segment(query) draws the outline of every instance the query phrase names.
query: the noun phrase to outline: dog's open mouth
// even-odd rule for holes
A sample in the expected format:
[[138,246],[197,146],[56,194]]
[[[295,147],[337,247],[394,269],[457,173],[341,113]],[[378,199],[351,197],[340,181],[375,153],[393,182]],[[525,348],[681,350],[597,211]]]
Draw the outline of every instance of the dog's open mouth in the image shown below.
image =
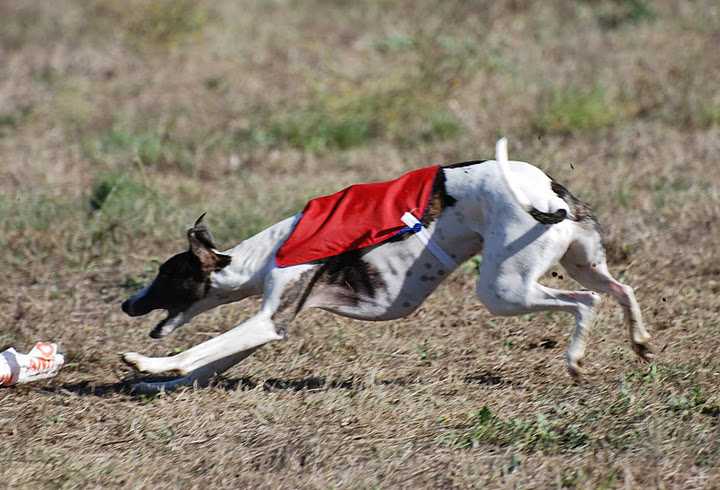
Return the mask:
[[150,337],[158,339],[166,336],[174,331],[174,329],[184,323],[184,315],[182,311],[167,310],[167,316],[156,325],[149,334]]

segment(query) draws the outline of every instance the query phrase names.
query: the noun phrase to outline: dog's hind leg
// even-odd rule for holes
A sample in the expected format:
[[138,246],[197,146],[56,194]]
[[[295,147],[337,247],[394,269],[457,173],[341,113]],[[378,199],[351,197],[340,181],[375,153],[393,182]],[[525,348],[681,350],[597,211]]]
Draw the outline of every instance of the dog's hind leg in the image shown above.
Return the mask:
[[[269,342],[286,338],[286,329],[282,322],[291,320],[301,307],[305,291],[313,275],[314,266],[297,266],[292,268],[272,270],[266,285],[265,297],[260,312],[246,321],[227,332],[174,356],[153,358],[134,353],[123,354],[123,360],[140,371],[157,374],[168,371],[174,371],[186,376],[202,374],[204,378],[208,378],[229,368],[252,353],[256,349]],[[204,380],[195,376],[194,381],[200,382]]]
[[572,243],[564,257],[561,259],[561,263],[571,277],[587,288],[596,292],[608,294],[614,298],[623,308],[625,322],[627,326],[631,345],[635,353],[643,360],[650,361],[654,356],[649,344],[651,337],[644,326],[639,306],[634,294],[633,288],[616,280],[609,271],[606,263],[605,252],[599,236],[596,232],[582,237]]
[[562,311],[574,314],[576,321],[575,327],[570,344],[566,352],[566,366],[571,376],[578,378],[582,373],[581,364],[585,354],[586,338],[594,317],[593,308],[599,300],[599,296],[593,292],[585,291],[572,291],[560,290],[546,287],[532,280],[524,279],[519,275],[512,277],[505,275],[500,279],[494,274],[483,273],[481,265],[481,272],[476,291],[479,298],[492,314],[503,316],[512,316],[541,311]]
[[594,307],[601,297],[597,294],[589,291],[575,291],[552,289],[537,282],[566,252],[572,236],[564,231],[537,226],[508,245],[497,243],[492,239],[500,233],[488,233],[489,238],[485,245],[485,253],[481,263],[476,289],[477,296],[494,315],[511,316],[542,311],[561,311],[573,314],[576,321],[572,337],[565,356],[566,366],[570,374],[575,378],[582,373],[581,363],[585,353],[586,338],[594,317]]

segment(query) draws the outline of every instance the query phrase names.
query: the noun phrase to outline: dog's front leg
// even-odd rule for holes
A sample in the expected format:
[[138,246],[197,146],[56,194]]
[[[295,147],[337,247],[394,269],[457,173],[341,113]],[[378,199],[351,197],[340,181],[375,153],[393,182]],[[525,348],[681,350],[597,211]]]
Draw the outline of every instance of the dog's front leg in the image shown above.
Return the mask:
[[214,376],[223,372],[241,361],[247,357],[260,347],[260,346],[246,350],[211,363],[197,369],[184,376],[162,381],[141,381],[132,385],[131,391],[136,394],[154,394],[164,391],[171,391],[181,387],[204,387],[208,385]]
[[[261,312],[227,332],[191,348],[177,355],[166,357],[147,357],[134,352],[126,353],[122,356],[123,361],[139,371],[155,374],[172,371],[187,375],[201,368],[215,363],[224,369],[214,371],[217,373],[227,369],[244,358],[257,348],[268,342],[283,339],[284,335],[278,333],[272,320],[267,311]],[[226,360],[229,364],[225,366],[222,360]],[[231,363],[234,358],[239,358]]]
[[139,371],[156,374],[169,371],[174,371],[186,376],[208,366],[208,370],[217,373],[222,372],[246,357],[253,351],[268,342],[284,339],[286,335],[285,324],[292,320],[302,307],[312,280],[316,265],[301,265],[284,269],[273,269],[267,277],[263,305],[259,313],[227,332],[174,356],[153,358],[134,353],[127,353],[122,356],[123,361]]

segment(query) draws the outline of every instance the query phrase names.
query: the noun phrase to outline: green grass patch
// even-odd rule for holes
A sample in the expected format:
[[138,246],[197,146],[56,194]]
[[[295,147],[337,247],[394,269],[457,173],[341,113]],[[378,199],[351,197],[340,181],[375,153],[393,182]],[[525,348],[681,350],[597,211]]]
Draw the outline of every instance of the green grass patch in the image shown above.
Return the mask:
[[96,177],[88,199],[88,205],[91,213],[104,215],[113,219],[130,220],[137,215],[138,211],[150,204],[159,201],[157,193],[149,187],[123,173],[110,173]]
[[409,51],[416,47],[416,42],[411,36],[400,34],[393,34],[374,41],[373,46],[378,52],[385,54],[404,52]]
[[495,56],[486,54],[481,50],[482,40],[476,31],[461,32],[456,28],[451,31],[442,29],[418,29],[378,38],[373,44],[374,48],[386,58],[389,65],[396,66],[394,76],[368,81],[349,83],[345,80],[332,82],[322,89],[309,94],[301,104],[285,104],[288,110],[283,113],[268,111],[253,120],[250,128],[237,134],[240,143],[272,147],[289,147],[316,153],[349,149],[381,141],[405,147],[409,147],[453,139],[464,131],[463,123],[448,107],[447,102],[453,92],[471,80],[480,69],[490,67]]
[[29,105],[25,105],[13,111],[0,112],[0,138],[8,136],[22,124],[32,112],[32,106]]
[[[139,239],[154,239],[168,233],[178,222],[167,219],[176,203],[161,195],[154,189],[123,173],[108,173],[97,176],[88,192],[79,198],[39,193],[18,193],[12,196],[0,195],[0,212],[5,217],[0,224],[0,246],[9,251],[10,262],[21,265],[27,260],[42,261],[45,256],[66,261],[68,267],[79,265],[108,253],[118,253],[126,246]],[[182,213],[176,219],[183,219]]]
[[235,195],[239,196],[230,207],[219,201],[216,208],[207,210],[208,214],[206,221],[210,227],[219,246],[231,246],[263,230],[276,222],[300,212],[309,198],[329,192],[328,188],[319,188],[311,186],[300,189],[294,186],[291,190],[280,186],[270,190],[264,182],[258,177],[249,177],[237,185]]
[[130,31],[136,39],[144,43],[149,43],[162,46],[172,46],[195,38],[203,29],[210,19],[210,13],[198,0],[156,0],[152,2],[141,2],[139,11],[131,20],[128,27]]
[[[449,2],[433,7],[445,22],[430,28],[421,22],[410,22],[411,26],[404,32],[396,32],[375,39],[372,47],[386,59],[388,65],[400,65],[413,77],[415,82],[429,89],[447,94],[471,80],[479,70],[499,68],[497,51],[484,42],[489,29],[478,28],[477,18],[464,12],[461,4]],[[486,6],[478,5],[475,13],[485,17],[491,15]]]
[[194,0],[155,0],[150,2],[142,0],[102,0],[93,4],[87,4],[87,15],[92,15],[97,19],[94,25],[116,30],[130,46],[139,50],[158,49],[171,49],[197,40],[207,26],[215,17],[206,2]]
[[668,410],[675,412],[682,416],[686,416],[693,412],[715,417],[720,417],[720,399],[716,396],[708,396],[700,386],[695,385],[683,393],[669,396],[665,403]]
[[53,92],[53,99],[50,105],[49,117],[57,121],[57,124],[72,132],[78,132],[82,133],[92,126],[92,122],[95,114],[95,106],[92,102],[92,90],[86,81],[80,78],[73,79],[67,78],[58,83]]
[[338,81],[327,88],[308,95],[305,102],[300,104],[287,104],[288,109],[285,113],[268,112],[254,120],[250,129],[238,135],[241,142],[273,147],[290,147],[317,153],[336,150],[345,150],[379,141],[385,141],[399,146],[408,147],[452,139],[461,134],[464,128],[462,122],[448,107],[447,101],[452,93],[472,79],[479,69],[489,66],[488,56],[481,54],[477,36],[421,29],[410,33],[389,35],[376,40],[373,47],[388,59],[388,64],[402,65],[391,77],[349,84],[345,81]]
[[693,188],[693,184],[687,176],[681,175],[668,177],[661,175],[650,179],[649,185],[652,191],[654,205],[656,209],[661,210],[671,206],[675,212],[675,205],[680,204],[686,197],[688,193]]
[[541,99],[538,114],[533,124],[535,130],[540,133],[565,134],[598,129],[613,126],[624,118],[624,114],[618,104],[611,100],[602,88],[596,87],[589,89],[570,88],[552,91]]
[[646,0],[610,0],[612,1],[593,2],[592,5],[596,20],[601,27],[608,30],[618,29],[627,25],[635,25],[641,22],[650,22],[656,20],[657,14],[650,1]]
[[[213,234],[216,238],[218,244],[223,244],[228,247],[240,242],[242,240],[257,234],[271,224],[267,213],[264,213],[260,208],[249,206],[237,209],[237,212],[217,213],[213,214],[211,227]],[[292,213],[287,213],[289,217]]]
[[375,137],[377,133],[372,121],[367,114],[359,114],[336,112],[320,104],[312,107],[302,108],[270,122],[269,129],[254,139],[274,145],[286,145],[308,151],[320,152],[326,150],[336,149],[343,150],[364,144]]
[[454,448],[472,448],[487,444],[503,446],[513,446],[521,450],[536,450],[559,451],[570,450],[586,446],[589,442],[589,436],[576,426],[572,425],[564,425],[559,421],[551,421],[544,414],[539,414],[533,419],[526,419],[516,418],[505,420],[493,414],[489,407],[485,406],[470,416],[467,426],[462,429],[452,432],[443,437],[443,442]]
[[259,120],[255,126],[239,135],[241,141],[273,147],[285,146],[318,153],[333,150],[345,150],[379,140],[389,141],[404,146],[450,139],[460,134],[463,128],[461,123],[448,109],[440,97],[436,97],[431,93],[424,93],[415,86],[393,89],[361,89],[340,94],[319,94],[307,105],[294,108],[281,115],[270,115],[264,120]]
[[27,232],[45,231],[49,229],[65,216],[75,211],[74,203],[61,197],[54,197],[39,193],[18,193],[14,195],[0,194],[0,213],[3,217],[1,224],[3,232],[0,236],[0,240],[5,240],[10,236]]
[[81,212],[79,204],[70,198],[37,192],[18,192],[12,195],[0,194],[0,214],[4,217],[0,222],[0,247],[7,252],[4,258],[8,266],[17,266],[22,269],[27,268],[29,263],[40,263],[47,257],[62,258],[72,242],[82,233],[79,226]]
[[[86,200],[87,223],[84,228],[87,242],[95,251],[124,244],[135,239],[140,235],[150,235],[168,233],[176,222],[168,219],[178,204],[160,193],[152,187],[124,172],[112,172],[98,175],[95,179]],[[182,214],[174,213],[177,219],[182,219]]]
[[720,105],[713,104],[709,104],[703,106],[699,108],[697,118],[698,122],[698,126],[705,128],[720,126]]
[[82,147],[85,157],[97,163],[109,164],[116,166],[131,163],[137,163],[146,166],[177,169],[186,173],[191,173],[194,167],[193,163],[194,147],[193,143],[173,139],[170,135],[157,130],[132,130],[120,125],[116,125],[101,134],[88,137],[82,142]]
[[[281,219],[289,217],[301,210],[308,197],[318,194],[316,187],[307,187],[302,191],[285,189],[281,186],[271,191],[258,177],[250,176],[232,188],[232,196],[224,195],[208,202],[192,189],[165,192],[160,192],[152,180],[146,180],[138,172],[130,173],[118,169],[98,173],[84,194],[77,196],[53,195],[23,192],[0,195],[0,212],[5,217],[0,223],[0,246],[7,251],[6,258],[9,265],[25,267],[29,260],[39,264],[46,259],[61,260],[66,268],[81,268],[110,256],[119,256],[136,249],[140,242],[150,255],[155,244],[173,243],[172,249],[181,250],[187,246],[185,230],[204,210],[208,212],[207,220],[219,246],[228,248],[268,227]],[[134,282],[130,279],[126,287],[134,287]],[[232,198],[232,205],[227,207],[227,198]]]

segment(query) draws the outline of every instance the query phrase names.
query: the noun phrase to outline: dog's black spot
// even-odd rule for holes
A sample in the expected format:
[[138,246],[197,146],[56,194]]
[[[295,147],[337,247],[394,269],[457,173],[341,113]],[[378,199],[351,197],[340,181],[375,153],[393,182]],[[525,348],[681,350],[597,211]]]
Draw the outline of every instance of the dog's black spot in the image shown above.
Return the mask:
[[312,282],[344,290],[349,293],[348,298],[355,298],[356,303],[360,296],[372,299],[376,297],[378,290],[386,289],[386,284],[380,272],[373,266],[363,259],[362,251],[355,250],[347,252],[325,260]]
[[413,274],[412,270],[408,269],[406,272],[406,276],[409,277],[411,277]]
[[435,277],[433,276],[422,275],[420,278],[421,281],[424,282],[431,281],[435,280]]
[[438,275],[442,276],[445,275],[446,272],[443,270],[441,269],[437,271]]
[[443,207],[452,207],[457,203],[457,199],[452,196],[448,194],[446,186],[446,176],[443,169],[438,172],[438,175],[434,184],[434,191],[441,195],[443,203]]
[[[426,209],[420,221],[424,227],[427,227],[436,220],[445,209],[456,204],[457,200],[446,192],[446,177],[442,168],[437,173],[433,185],[430,199]],[[395,236],[387,240],[387,242],[395,242],[404,240],[412,236],[412,233],[404,233]]]
[[411,307],[411,303],[406,301],[407,302],[403,302],[402,306],[405,308],[407,308]]
[[558,275],[558,276],[560,280],[563,280],[564,278],[565,277],[561,274]]
[[429,263],[424,263],[424,267],[427,269],[431,269],[432,267],[433,266]]
[[286,329],[285,324],[293,320],[297,314],[301,311],[312,289],[313,280],[315,277],[315,271],[310,270],[305,272],[295,281],[291,284],[285,286],[280,300],[280,304],[271,317],[273,321],[277,323],[279,329]]
[[423,226],[427,227],[438,218],[443,211],[447,208],[455,205],[457,201],[455,198],[448,194],[446,187],[446,176],[443,169],[440,169],[437,174],[434,182],[430,201],[421,221]]
[[550,225],[552,224],[556,224],[562,221],[566,218],[567,214],[566,209],[560,209],[556,211],[551,213],[545,212],[540,211],[534,208],[530,208],[529,214],[537,221],[542,224]]
[[568,189],[556,181],[551,177],[552,182],[551,183],[551,188],[556,195],[565,201],[566,197],[573,195],[568,191]]
[[570,208],[575,221],[591,221],[596,224],[596,219],[589,204],[577,198],[565,187],[550,177],[551,181],[551,188],[555,194],[566,202]]
[[557,272],[553,271],[551,274],[552,277],[556,277],[558,276]]

